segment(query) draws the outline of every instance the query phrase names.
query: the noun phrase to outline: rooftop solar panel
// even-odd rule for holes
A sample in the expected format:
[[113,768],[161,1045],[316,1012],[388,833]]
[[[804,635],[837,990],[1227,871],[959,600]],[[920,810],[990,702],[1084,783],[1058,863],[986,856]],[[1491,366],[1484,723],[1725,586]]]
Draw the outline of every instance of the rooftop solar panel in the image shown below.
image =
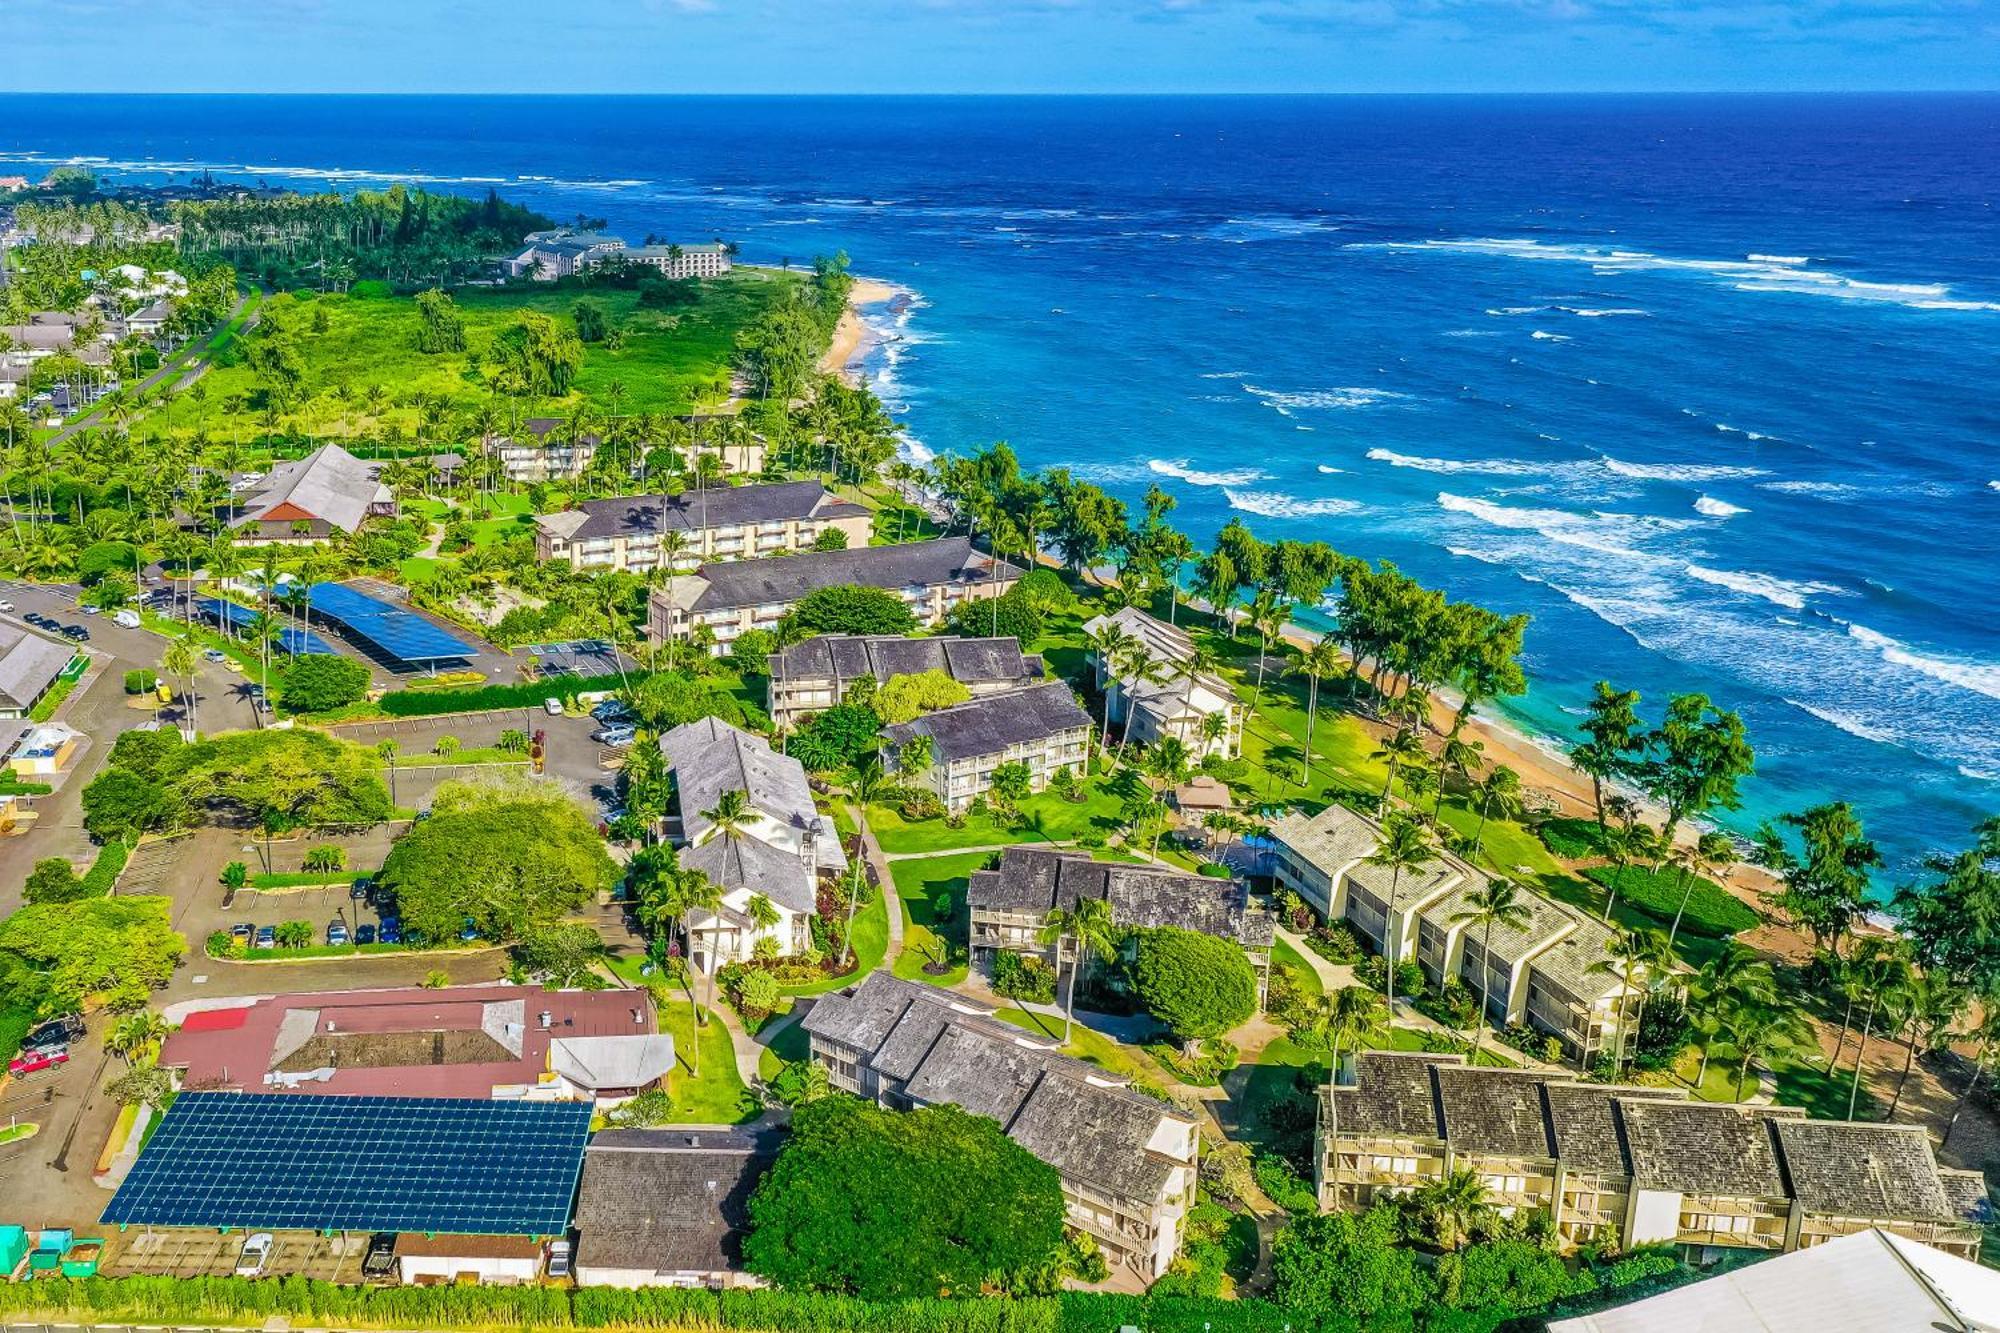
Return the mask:
[[343,1096],[187,1092],[178,1098],[102,1216],[106,1224],[547,1236],[566,1230],[593,1111],[588,1102],[536,1102]]
[[256,617],[258,612],[227,600],[210,596],[197,598],[196,604],[202,615],[224,629],[235,631],[247,630]]
[[476,648],[414,613],[337,583],[317,583],[310,587],[310,610],[342,624],[350,633],[369,642],[400,661],[416,662],[450,658],[469,658],[477,655]]
[[293,628],[285,628],[279,632],[278,641],[285,652],[295,655],[312,654],[335,655],[336,651],[329,643],[315,632],[308,630],[303,631]]

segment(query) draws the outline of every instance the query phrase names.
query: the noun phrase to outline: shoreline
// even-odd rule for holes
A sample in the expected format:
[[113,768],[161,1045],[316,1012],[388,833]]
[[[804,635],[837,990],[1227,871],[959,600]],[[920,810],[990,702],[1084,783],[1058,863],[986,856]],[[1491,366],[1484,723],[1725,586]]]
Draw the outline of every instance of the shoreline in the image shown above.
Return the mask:
[[856,277],[828,348],[820,359],[819,368],[823,373],[838,374],[850,387],[859,383],[858,363],[873,343],[872,333],[859,314],[860,308],[885,304],[902,293],[902,289],[880,279]]

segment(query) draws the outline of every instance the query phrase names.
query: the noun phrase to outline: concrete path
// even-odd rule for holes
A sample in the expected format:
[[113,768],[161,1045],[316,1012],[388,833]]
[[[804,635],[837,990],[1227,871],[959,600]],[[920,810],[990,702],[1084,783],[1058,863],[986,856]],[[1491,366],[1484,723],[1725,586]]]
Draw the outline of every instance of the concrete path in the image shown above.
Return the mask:
[[888,945],[880,967],[891,966],[902,950],[904,934],[903,914],[889,863],[893,859],[885,854],[859,806],[850,801],[849,809],[858,827],[862,854],[884,895],[888,936]]
[[1334,964],[1313,950],[1305,938],[1285,927],[1276,927],[1276,937],[1294,950],[1314,973],[1328,993],[1356,984],[1353,966]]
[[[195,369],[196,373],[188,375],[175,386],[175,392],[192,384],[206,366],[198,354],[220,330],[229,326],[242,312],[250,297],[241,296],[228,316],[205,337],[192,338],[131,390],[133,397],[149,392],[167,377]],[[68,422],[49,437],[48,444],[55,445],[77,432],[97,424],[105,414],[105,407],[101,404],[95,405],[83,415]],[[247,333],[256,326],[257,316],[253,315],[238,334]]]

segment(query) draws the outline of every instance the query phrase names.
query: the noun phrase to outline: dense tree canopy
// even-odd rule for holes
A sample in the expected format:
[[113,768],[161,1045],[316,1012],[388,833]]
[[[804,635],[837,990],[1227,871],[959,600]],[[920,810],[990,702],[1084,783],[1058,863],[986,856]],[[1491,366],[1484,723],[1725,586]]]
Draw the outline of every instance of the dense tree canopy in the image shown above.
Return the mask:
[[825,633],[903,635],[916,628],[916,618],[903,599],[881,589],[843,585],[815,590],[799,600],[781,619],[778,637],[788,643]]
[[317,731],[293,729],[229,733],[185,744],[175,731],[126,732],[113,748],[110,766],[83,791],[85,827],[101,838],[128,837],[137,832],[193,827],[212,812],[283,828],[378,823],[390,813],[389,794],[380,777],[382,760],[370,750]]
[[523,802],[437,813],[398,840],[384,864],[380,880],[395,896],[407,928],[422,938],[437,943],[455,938],[468,919],[486,939],[517,939],[532,927],[550,924],[614,883],[616,869],[584,812],[568,804]]
[[345,657],[327,653],[308,653],[296,657],[284,667],[281,674],[282,692],[279,699],[286,711],[298,713],[323,712],[357,702],[366,697],[373,673],[364,664]]
[[920,714],[967,701],[971,696],[970,690],[944,671],[934,668],[917,673],[891,676],[876,693],[873,708],[883,722],[891,724],[910,721]]
[[787,753],[812,771],[824,773],[852,763],[877,745],[881,719],[871,707],[851,702],[837,705],[811,717],[787,743]]
[[1230,941],[1179,928],[1165,927],[1141,932],[1132,973],[1141,1002],[1183,1042],[1220,1035],[1251,1017],[1256,1012],[1257,992],[1255,973],[1242,949]]
[[185,949],[185,939],[171,928],[171,899],[151,896],[119,896],[25,906],[0,922],[0,995],[43,1016],[77,1010],[87,997],[100,996],[108,1009],[121,1011],[142,1007],[152,990],[166,984]]
[[1021,1294],[1047,1286],[1063,1237],[1064,1205],[1057,1171],[1008,1139],[996,1122],[947,1105],[908,1112],[888,1111],[857,1099],[838,1097],[813,1102],[796,1110],[790,1136],[750,1204],[752,1230],[745,1244],[746,1267],[782,1286],[885,1300],[975,1294],[988,1285]]

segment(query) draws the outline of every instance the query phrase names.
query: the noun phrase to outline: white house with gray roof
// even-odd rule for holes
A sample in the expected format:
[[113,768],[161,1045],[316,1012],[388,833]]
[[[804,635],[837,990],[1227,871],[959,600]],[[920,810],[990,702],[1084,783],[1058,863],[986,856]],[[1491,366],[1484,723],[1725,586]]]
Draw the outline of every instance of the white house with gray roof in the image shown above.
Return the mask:
[[[1247,709],[1231,686],[1217,674],[1188,670],[1195,646],[1186,632],[1132,606],[1085,622],[1087,633],[1113,626],[1143,648],[1160,672],[1158,678],[1133,672],[1124,662],[1091,653],[1096,687],[1104,697],[1108,724],[1123,727],[1130,717],[1129,739],[1146,746],[1170,736],[1181,740],[1198,758],[1213,754],[1227,759],[1239,753]],[[1219,730],[1204,726],[1209,717],[1220,718]]]
[[24,718],[53,685],[60,674],[76,655],[76,649],[67,643],[46,638],[15,625],[0,625],[0,718]]
[[875,971],[857,987],[819,999],[803,1021],[813,1057],[827,1066],[832,1085],[898,1110],[948,1103],[995,1120],[1014,1141],[1058,1170],[1071,1225],[1094,1236],[1106,1260],[1150,1282],[1163,1275],[1180,1248],[1184,1219],[1195,1192],[1199,1135],[1192,1115],[1132,1089],[1118,1076],[1056,1050],[1057,1040],[998,1020],[991,1009],[958,994]]
[[[720,912],[692,914],[687,922],[691,958],[699,970],[752,958],[758,939],[771,938],[784,956],[801,952],[810,941],[810,922],[817,909],[817,886],[820,873],[839,874],[848,862],[832,822],[816,810],[803,766],[772,749],[766,740],[709,717],[667,731],[658,741],[673,777],[678,824],[668,830],[684,867],[702,871],[723,893]],[[750,813],[742,828],[732,835],[718,828],[708,814],[731,791],[745,792]],[[766,898],[780,917],[776,923],[760,930],[749,913],[752,898]]]
[[379,465],[356,457],[337,444],[328,444],[303,458],[274,464],[252,492],[230,503],[225,513],[237,544],[298,541],[311,543],[325,541],[335,532],[353,533],[371,516],[393,516],[397,508],[393,492],[378,479]]

